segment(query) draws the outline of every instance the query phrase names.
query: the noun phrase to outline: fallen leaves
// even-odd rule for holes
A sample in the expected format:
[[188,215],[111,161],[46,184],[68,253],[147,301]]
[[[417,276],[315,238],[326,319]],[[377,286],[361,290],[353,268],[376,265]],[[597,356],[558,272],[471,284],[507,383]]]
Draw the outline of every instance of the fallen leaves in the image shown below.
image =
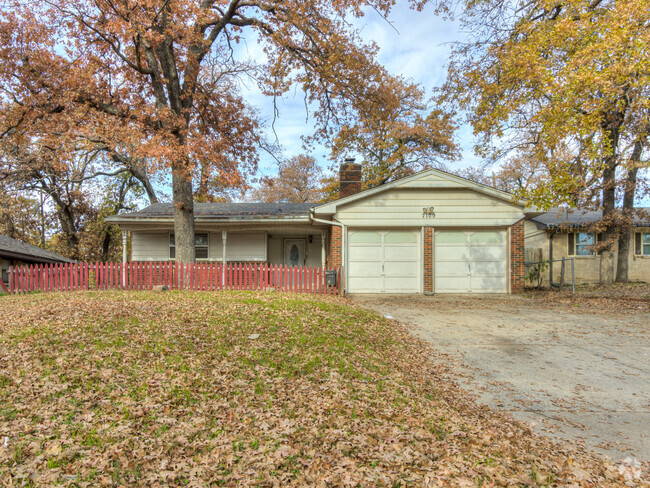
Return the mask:
[[3,298],[4,311],[0,324],[0,378],[10,378],[0,383],[0,439],[9,439],[0,445],[0,486],[32,485],[104,486],[410,486],[629,486],[642,480],[594,455],[538,437],[506,415],[476,405],[449,377],[446,365],[432,360],[433,351],[401,326],[335,298],[300,297],[273,293],[173,293],[165,294],[106,292],[100,293],[50,294]]

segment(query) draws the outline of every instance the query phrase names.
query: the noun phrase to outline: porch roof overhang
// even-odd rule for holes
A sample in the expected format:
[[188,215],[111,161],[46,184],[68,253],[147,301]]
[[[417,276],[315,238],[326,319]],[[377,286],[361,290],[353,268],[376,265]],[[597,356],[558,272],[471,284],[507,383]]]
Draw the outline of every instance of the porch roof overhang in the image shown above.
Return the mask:
[[[328,226],[314,222],[309,217],[289,218],[275,219],[264,218],[252,219],[203,219],[199,218],[195,219],[195,228],[199,230],[230,231],[271,231],[275,229],[288,227],[307,230],[322,230]],[[110,221],[119,225],[122,230],[127,231],[132,231],[143,230],[147,231],[164,230],[172,230],[174,226],[173,219],[125,219],[118,222]]]
[[[257,218],[243,217],[213,218],[207,218],[195,217],[195,223],[216,224],[241,224],[256,223],[254,224],[264,223],[275,224],[280,223],[284,224],[291,223],[311,223],[310,217],[276,218],[269,218],[261,217]],[[108,216],[105,221],[119,225],[126,224],[141,224],[152,223],[156,224],[165,223],[169,223],[173,224],[173,218],[162,218],[132,217],[120,216]]]
[[[309,212],[314,205],[309,203],[298,204],[278,203],[273,204],[259,203],[196,203],[194,210],[194,217],[195,225],[200,225],[226,229],[232,227],[247,226],[308,225],[312,223]],[[169,203],[151,205],[139,211],[107,217],[106,221],[118,225],[124,229],[145,226],[174,226],[173,205]]]

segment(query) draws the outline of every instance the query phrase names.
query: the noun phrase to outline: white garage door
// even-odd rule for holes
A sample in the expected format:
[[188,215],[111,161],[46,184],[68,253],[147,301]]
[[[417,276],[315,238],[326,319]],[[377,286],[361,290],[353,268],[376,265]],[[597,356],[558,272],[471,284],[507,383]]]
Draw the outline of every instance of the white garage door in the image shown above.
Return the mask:
[[434,273],[435,293],[506,293],[508,284],[507,247],[506,231],[492,231],[436,231],[434,243],[435,263]]
[[382,231],[357,230],[348,232],[348,293],[420,293],[420,271],[421,267],[419,239],[420,231]]

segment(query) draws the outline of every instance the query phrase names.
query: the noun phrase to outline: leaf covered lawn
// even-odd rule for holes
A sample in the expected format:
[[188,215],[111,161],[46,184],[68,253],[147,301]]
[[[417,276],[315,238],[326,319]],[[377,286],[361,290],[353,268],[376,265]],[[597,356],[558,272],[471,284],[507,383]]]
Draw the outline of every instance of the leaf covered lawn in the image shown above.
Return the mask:
[[404,328],[336,298],[325,299],[273,293],[196,293],[98,292],[3,297],[0,321],[0,486],[244,486],[625,486],[616,467],[591,454],[554,444],[501,414],[476,405],[449,378],[449,372],[425,343],[411,336]]

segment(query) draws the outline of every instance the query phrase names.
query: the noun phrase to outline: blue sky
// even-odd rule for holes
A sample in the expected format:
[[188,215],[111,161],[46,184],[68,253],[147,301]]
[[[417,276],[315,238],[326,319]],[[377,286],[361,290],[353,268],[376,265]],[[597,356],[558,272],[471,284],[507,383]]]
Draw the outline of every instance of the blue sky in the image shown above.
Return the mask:
[[[429,96],[434,87],[440,86],[446,78],[446,70],[451,43],[460,37],[457,24],[434,14],[430,5],[420,12],[410,9],[405,2],[399,1],[392,12],[388,22],[374,11],[369,11],[365,17],[355,22],[364,40],[376,42],[380,48],[379,61],[393,74],[410,78],[422,86]],[[287,157],[303,152],[300,136],[312,134],[313,130],[312,121],[308,120],[303,101],[303,93],[299,90],[293,90],[278,103],[279,115],[275,122],[275,131]],[[243,87],[248,102],[259,110],[263,118],[270,122],[266,137],[275,141],[275,135],[269,126],[273,115],[272,100],[261,95],[252,83]],[[454,166],[464,167],[481,163],[473,153],[474,138],[469,127],[462,126],[457,133],[457,140],[461,147],[463,156]],[[277,165],[274,159],[263,154],[259,170],[260,175],[270,175],[276,172]],[[251,58],[261,62],[264,58],[261,49],[253,42],[249,41],[241,46]],[[328,151],[321,147],[313,154],[323,167],[329,167]]]

